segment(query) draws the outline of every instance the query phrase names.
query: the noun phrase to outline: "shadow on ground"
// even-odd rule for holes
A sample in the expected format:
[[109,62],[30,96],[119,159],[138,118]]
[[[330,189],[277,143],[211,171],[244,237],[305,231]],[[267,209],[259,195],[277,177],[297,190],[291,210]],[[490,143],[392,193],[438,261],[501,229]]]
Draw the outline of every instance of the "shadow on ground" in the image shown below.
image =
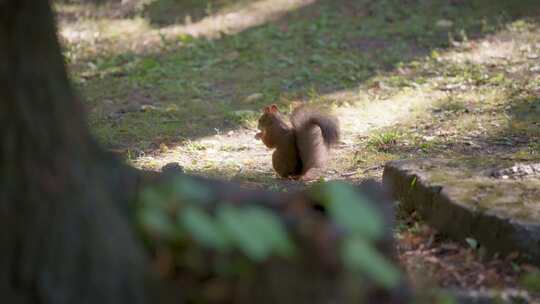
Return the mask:
[[242,126],[252,127],[258,111],[265,103],[276,102],[286,109],[295,101],[309,100],[322,106],[341,106],[340,101],[320,97],[335,92],[381,86],[380,79],[384,77],[387,84],[400,87],[413,86],[432,76],[428,70],[419,74],[395,73],[404,67],[417,64],[427,55],[451,47],[451,43],[479,38],[496,32],[515,20],[538,12],[537,1],[456,1],[400,1],[396,0],[366,1],[317,1],[312,5],[290,13],[277,21],[215,40],[200,39],[181,35],[174,41],[163,40],[164,52],[148,55],[129,53],[107,57],[90,58],[91,67],[72,73],[87,100],[92,128],[104,143],[121,148],[155,149],[163,143],[170,145],[236,129]]
[[235,8],[257,1],[255,0],[170,0],[158,0],[151,2],[142,9],[142,16],[148,19],[151,24],[157,27],[193,22],[197,22],[206,17],[211,15],[216,12],[222,12],[231,11]]

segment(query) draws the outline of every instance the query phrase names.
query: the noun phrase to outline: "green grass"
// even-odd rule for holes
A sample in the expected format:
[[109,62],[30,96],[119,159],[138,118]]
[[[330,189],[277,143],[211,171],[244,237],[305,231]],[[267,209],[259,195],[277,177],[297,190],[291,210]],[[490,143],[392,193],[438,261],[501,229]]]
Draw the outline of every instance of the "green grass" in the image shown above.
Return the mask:
[[[76,70],[72,76],[80,86],[90,107],[98,109],[91,115],[91,124],[99,138],[107,142],[121,143],[126,146],[147,142],[161,136],[165,139],[194,138],[213,133],[215,129],[229,129],[246,123],[234,114],[239,110],[257,110],[264,104],[277,101],[287,104],[290,100],[308,98],[307,89],[324,93],[357,87],[371,78],[383,78],[386,86],[398,89],[422,82],[423,74],[416,77],[386,74],[388,70],[412,64],[412,60],[421,59],[433,49],[446,48],[449,42],[448,36],[465,32],[473,35],[484,35],[501,28],[506,20],[511,20],[513,12],[497,13],[506,6],[501,0],[487,6],[481,0],[454,6],[445,1],[411,1],[406,6],[397,1],[348,1],[345,7],[327,1],[290,14],[277,22],[268,24],[217,40],[198,39],[183,35],[168,43],[182,45],[155,55],[125,53],[109,57],[99,56],[85,60],[84,68]],[[103,109],[102,99],[131,102],[132,95],[142,94],[159,109],[150,113],[135,112],[112,124],[105,117],[111,109]],[[470,80],[477,84],[485,83],[482,67],[470,65],[447,68],[443,75],[457,81]],[[244,104],[245,97],[258,92],[264,97],[251,104]],[[439,19],[452,20],[454,26],[450,29],[434,26]],[[83,64],[75,59],[69,59],[74,65]],[[160,122],[171,120],[179,121],[175,124]]]
[[[363,1],[320,1],[238,33],[229,35],[193,37],[185,33],[167,34],[166,26],[182,26],[183,19],[172,13],[181,8],[186,15],[192,14],[194,23],[220,12],[234,12],[258,1],[201,1],[191,10],[175,1],[150,1],[120,21],[98,17],[81,17],[78,23],[65,23],[65,28],[99,30],[101,39],[65,44],[64,53],[71,77],[82,94],[89,113],[89,124],[96,137],[108,147],[121,151],[136,165],[159,168],[164,160],[182,159],[188,170],[225,178],[238,175],[238,164],[230,163],[231,159],[247,163],[253,158],[254,149],[265,149],[257,142],[234,143],[234,139],[252,137],[261,107],[274,102],[286,113],[299,101],[340,113],[354,112],[364,118],[358,119],[353,115],[340,117],[345,128],[345,139],[351,143],[330,166],[337,174],[375,166],[392,159],[426,156],[452,157],[472,153],[481,148],[498,152],[538,155],[535,141],[538,137],[536,87],[540,86],[540,78],[530,57],[537,53],[539,21],[528,15],[536,2],[528,1],[510,4],[506,1],[479,0],[460,2],[416,0],[403,2],[395,0]],[[482,39],[491,35],[507,42],[508,36],[529,48],[511,50],[502,46],[495,55],[488,52],[498,47],[482,47]],[[397,103],[417,100],[423,100],[416,106],[390,109],[376,105],[392,100]],[[269,170],[270,157],[253,160],[249,167],[259,170],[264,159],[263,170]],[[148,36],[156,38],[144,49],[129,46]],[[267,180],[269,176],[258,171],[246,180]],[[398,121],[386,118],[402,111],[410,112]],[[219,142],[214,148],[201,141],[210,136]],[[367,121],[373,121],[373,127],[355,129]],[[228,141],[220,142],[229,132],[235,132]],[[141,161],[141,155],[156,157]],[[357,141],[356,136],[364,136],[365,140]],[[249,170],[239,174],[249,176]]]
[[375,148],[377,150],[386,152],[390,150],[394,146],[396,145],[401,136],[397,130],[391,130],[389,131],[372,134],[367,142],[367,146],[371,148]]

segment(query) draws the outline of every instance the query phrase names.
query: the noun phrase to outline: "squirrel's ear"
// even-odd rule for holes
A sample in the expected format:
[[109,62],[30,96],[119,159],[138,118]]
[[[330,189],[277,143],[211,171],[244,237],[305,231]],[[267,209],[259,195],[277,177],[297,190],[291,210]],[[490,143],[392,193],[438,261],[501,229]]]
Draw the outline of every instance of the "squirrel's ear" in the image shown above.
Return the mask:
[[273,113],[278,112],[279,110],[276,104],[272,104],[270,107],[270,112]]
[[270,113],[271,111],[270,106],[265,106],[263,109],[263,113]]

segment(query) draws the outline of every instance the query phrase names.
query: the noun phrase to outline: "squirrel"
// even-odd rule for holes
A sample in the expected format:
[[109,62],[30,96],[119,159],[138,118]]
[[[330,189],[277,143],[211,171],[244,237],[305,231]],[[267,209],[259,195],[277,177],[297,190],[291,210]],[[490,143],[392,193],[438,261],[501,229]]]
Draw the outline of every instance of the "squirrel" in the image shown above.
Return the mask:
[[272,157],[272,163],[274,169],[280,177],[284,178],[299,179],[305,176],[311,177],[310,171],[314,168],[319,168],[323,167],[327,160],[331,146],[339,141],[340,131],[337,119],[329,115],[324,115],[304,106],[301,106],[294,109],[290,117],[291,125],[287,124],[276,104],[264,107],[262,116],[258,119],[258,129],[261,131],[255,135],[255,138],[262,140],[266,147],[271,149],[275,148]]

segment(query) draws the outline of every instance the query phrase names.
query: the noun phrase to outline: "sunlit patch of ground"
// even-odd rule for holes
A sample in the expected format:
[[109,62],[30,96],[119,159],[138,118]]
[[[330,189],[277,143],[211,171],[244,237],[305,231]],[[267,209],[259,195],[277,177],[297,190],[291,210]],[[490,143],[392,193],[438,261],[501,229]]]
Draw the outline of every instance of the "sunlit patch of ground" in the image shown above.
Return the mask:
[[230,131],[225,134],[219,134],[198,139],[193,141],[189,141],[182,145],[173,147],[161,146],[162,153],[155,156],[145,156],[137,158],[133,161],[136,165],[146,169],[158,170],[167,163],[173,162],[177,162],[188,171],[195,172],[213,171],[218,170],[223,172],[221,176],[225,175],[231,177],[243,174],[259,174],[273,177],[271,169],[270,158],[270,154],[260,142],[256,141],[254,137],[255,133],[248,130],[240,130],[236,131]]
[[[218,134],[191,141],[183,145],[169,148],[161,148],[166,152],[153,156],[144,156],[134,160],[134,164],[149,169],[157,170],[169,162],[177,162],[189,171],[200,172],[209,169],[217,169],[232,173],[235,175],[247,172],[254,172],[273,177],[271,165],[271,151],[266,150],[263,143],[254,139],[256,131],[252,129],[248,130],[230,131],[226,134]],[[348,154],[354,153],[356,149],[362,149],[356,144],[358,136],[366,136],[374,129],[391,126],[396,123],[407,119],[413,112],[426,107],[430,102],[422,93],[411,90],[388,99],[380,100],[361,99],[355,100],[353,92],[342,92],[318,97],[322,99],[331,99],[335,102],[349,104],[335,108],[334,113],[339,119],[342,130],[343,129],[341,141],[334,151],[334,156],[327,172],[327,176],[351,176],[356,175],[353,164],[342,163]],[[351,167],[344,173],[341,166]]]
[[305,6],[315,3],[318,0],[262,0],[247,5],[235,11],[226,12],[207,17],[198,22],[184,25],[176,25],[164,28],[160,31],[164,34],[170,36],[185,34],[197,37],[207,37],[211,38],[220,37],[224,34],[235,34],[252,27],[276,20],[285,14],[299,9]]
[[[188,19],[182,24],[178,24],[157,28],[153,28],[146,19],[138,18],[112,18],[103,13],[104,17],[88,19],[75,22],[71,19],[65,20],[60,19],[60,32],[61,38],[71,45],[81,45],[85,48],[91,48],[110,54],[118,54],[125,52],[145,53],[162,51],[168,45],[182,44],[182,39],[187,36],[198,38],[219,38],[225,35],[235,34],[250,28],[276,20],[284,15],[316,2],[316,0],[262,0],[251,2],[242,6],[235,10],[230,9],[219,11],[193,23]],[[85,11],[93,9],[88,5],[57,5],[58,14],[70,13],[76,16],[84,16]],[[87,57],[96,53],[87,53]],[[108,10],[107,7],[100,10]]]
[[[271,169],[271,152],[254,139],[256,120],[263,105],[276,102],[285,112],[291,111],[291,103],[302,101],[330,111],[340,119],[343,135],[324,174],[326,178],[355,181],[368,177],[380,178],[384,161],[401,158],[432,157],[452,157],[489,154],[512,159],[540,159],[540,28],[537,15],[500,22],[498,6],[482,5],[482,1],[435,1],[419,10],[414,0],[405,5],[392,0],[352,1],[264,0],[214,13],[191,23],[171,24],[158,28],[143,17],[104,16],[61,21],[60,31],[66,46],[65,54],[75,83],[86,98],[90,126],[100,141],[138,167],[158,171],[166,163],[177,162],[191,173],[243,181],[269,188],[281,183]],[[511,260],[491,266],[461,244],[430,241],[436,233],[415,232],[414,224],[406,223],[405,231],[399,238],[402,259],[413,274],[415,265],[429,272],[420,274],[440,286],[461,286],[462,280],[471,286],[490,288],[519,285],[517,279],[529,268],[513,265]],[[452,259],[468,259],[463,268]],[[466,38],[467,31],[475,33],[477,38]]]

